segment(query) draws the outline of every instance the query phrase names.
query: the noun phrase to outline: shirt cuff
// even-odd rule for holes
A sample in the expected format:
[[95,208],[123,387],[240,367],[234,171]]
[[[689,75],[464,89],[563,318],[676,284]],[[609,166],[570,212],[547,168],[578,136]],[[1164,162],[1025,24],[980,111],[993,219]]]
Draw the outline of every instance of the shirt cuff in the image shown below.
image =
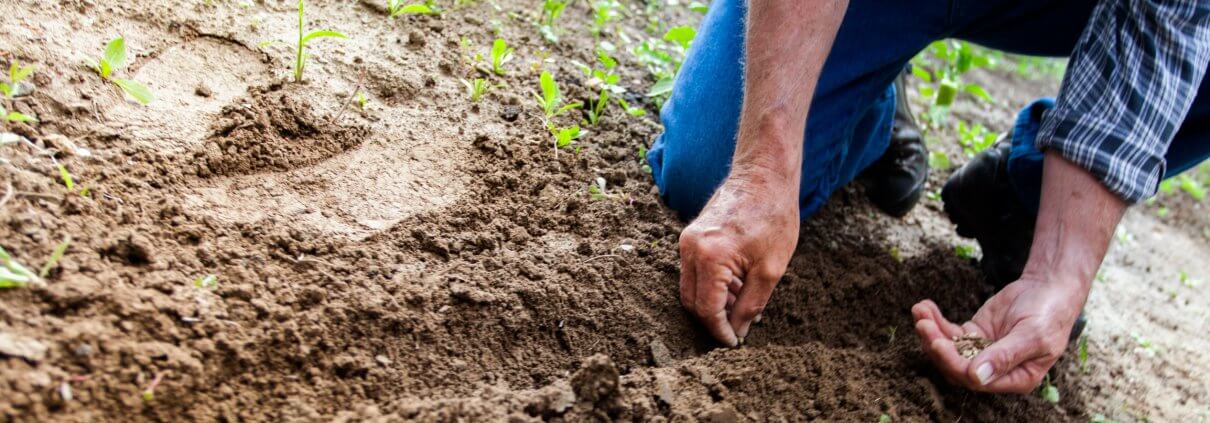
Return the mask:
[[1127,139],[1131,131],[1122,129],[1117,123],[1105,121],[1092,114],[1056,109],[1045,112],[1035,143],[1040,151],[1052,151],[1088,171],[1109,190],[1127,202],[1133,204],[1146,199],[1155,194],[1160,179],[1165,172],[1166,164],[1163,151],[1157,151],[1151,146],[1164,146],[1161,142],[1147,143],[1137,139]]

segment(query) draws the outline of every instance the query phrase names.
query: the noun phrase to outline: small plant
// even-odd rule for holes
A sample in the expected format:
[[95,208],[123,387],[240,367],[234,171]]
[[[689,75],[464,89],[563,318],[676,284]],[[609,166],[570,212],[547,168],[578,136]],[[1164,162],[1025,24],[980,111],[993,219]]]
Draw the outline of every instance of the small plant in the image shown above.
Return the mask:
[[542,95],[534,94],[544,114],[546,120],[583,106],[580,102],[565,104],[559,88],[552,74],[548,71],[544,70],[541,74],[539,80],[539,85]]
[[538,24],[541,35],[550,43],[558,43],[558,29],[556,25],[558,19],[563,13],[571,0],[544,0]]
[[1199,202],[1205,199],[1207,195],[1207,190],[1203,183],[1188,174],[1182,174],[1179,178],[1179,188],[1195,200]]
[[356,100],[360,109],[364,110],[368,103],[368,99],[364,91],[359,91],[357,95]]
[[491,60],[493,73],[503,76],[507,73],[502,66],[514,58],[513,57],[514,49],[509,47],[504,39],[498,38],[494,42],[491,51]]
[[644,108],[635,106],[633,107],[624,99],[620,97],[616,97],[615,99],[617,103],[621,106],[628,115],[635,117],[640,117],[646,115],[647,112]]
[[888,337],[888,344],[893,344],[896,338],[897,328],[896,326],[889,326],[884,329]]
[[567,127],[549,127],[555,139],[555,147],[556,151],[561,148],[571,145],[573,141],[582,137],[587,132],[582,130],[578,125],[574,125]]
[[622,6],[617,0],[599,0],[592,3],[592,6],[594,19],[592,27],[592,34],[598,38],[608,23],[616,19],[621,16],[619,11]]
[[962,147],[964,152],[968,157],[972,157],[992,146],[999,137],[997,133],[990,131],[981,124],[968,125],[963,121],[959,120],[957,124],[957,131],[959,135],[959,142]]
[[0,93],[3,93],[5,97],[12,99],[17,92],[17,88],[19,83],[31,76],[34,71],[34,65],[21,66],[18,61],[14,60],[10,63],[9,76],[9,82],[6,83],[0,82]]
[[965,244],[960,244],[955,246],[955,254],[959,257],[963,259],[970,260],[976,258],[976,249],[973,245]]
[[951,162],[946,154],[942,151],[933,150],[929,152],[928,161],[929,168],[940,170],[949,170],[952,166]]
[[1057,404],[1060,399],[1059,389],[1051,383],[1049,375],[1046,375],[1038,393],[1039,396],[1046,401],[1052,404]]
[[598,60],[602,63],[602,69],[594,69],[587,72],[591,75],[590,84],[600,85],[600,90],[597,99],[591,102],[590,106],[587,111],[589,124],[594,126],[597,125],[605,110],[608,105],[608,101],[610,97],[610,91],[620,92],[624,90],[617,85],[620,80],[620,76],[612,72],[618,63],[603,49],[597,49]]
[[389,17],[393,19],[400,15],[407,14],[425,14],[429,15],[438,14],[442,11],[435,4],[435,0],[427,0],[423,3],[419,3],[405,4],[403,0],[388,0],[388,9]]
[[478,102],[481,98],[491,87],[485,78],[475,78],[472,82],[464,79],[460,80],[466,88],[472,102]]
[[107,44],[104,54],[93,67],[102,78],[113,83],[141,104],[147,105],[154,100],[154,96],[147,87],[135,81],[113,77],[112,73],[125,67],[127,53],[123,37],[119,37],[112,40]]
[[604,178],[598,177],[590,185],[588,189],[591,200],[596,201],[604,200],[610,198],[606,191],[606,182]]
[[684,50],[688,50],[697,33],[692,26],[677,26],[669,29],[664,36],[664,40],[673,42],[680,46]]
[[19,112],[13,111],[8,111],[2,106],[0,106],[0,115],[3,115],[6,122],[37,122],[37,119],[33,117]]
[[646,147],[641,144],[638,148],[637,154],[638,162],[642,171],[647,174],[651,174],[653,170],[647,162],[646,158],[648,151]]
[[313,31],[309,33],[305,32],[305,21],[304,0],[299,0],[298,7],[298,32],[299,36],[296,48],[296,57],[294,71],[294,78],[295,82],[302,82],[307,56],[305,49],[308,43],[316,39],[323,38],[332,38],[347,39],[347,36],[339,32],[328,30],[321,30]]
[[56,267],[70,245],[71,237],[67,236],[64,240],[55,247],[50,257],[40,270],[39,277],[46,278],[55,267]]
[[146,402],[150,402],[155,399],[155,395],[154,391],[162,381],[162,374],[156,374],[150,384],[142,391],[141,396],[142,400]]
[[76,188],[76,184],[72,175],[64,165],[60,163],[56,163],[60,178],[66,188],[69,192],[76,193],[84,197],[88,197],[89,190],[86,186],[77,191]]
[[1087,366],[1088,354],[1088,345],[1087,336],[1085,335],[1079,338],[1077,345],[1077,352],[1080,370],[1085,373],[1089,372]]
[[201,276],[195,279],[193,283],[194,287],[200,289],[208,289],[212,290],[217,288],[218,281],[217,276],[212,274]]
[[889,415],[885,414],[881,414],[879,418],[878,423],[891,423],[892,421],[891,417]]
[[1200,280],[1190,277],[1186,271],[1180,271],[1178,277],[1180,283],[1185,286],[1189,288],[1196,288],[1202,284]]
[[1154,357],[1157,352],[1157,348],[1151,340],[1136,333],[1130,334],[1138,346],[1135,350],[1149,357]]
[[0,289],[23,287],[31,283],[42,283],[41,278],[34,273],[27,267],[17,262],[7,251],[0,247]]

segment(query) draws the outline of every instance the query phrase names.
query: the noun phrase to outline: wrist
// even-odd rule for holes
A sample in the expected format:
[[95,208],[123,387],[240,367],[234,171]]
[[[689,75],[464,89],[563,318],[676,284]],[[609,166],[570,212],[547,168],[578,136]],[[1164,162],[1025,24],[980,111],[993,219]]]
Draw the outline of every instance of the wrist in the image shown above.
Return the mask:
[[738,134],[736,149],[730,174],[728,179],[753,184],[783,187],[790,186],[797,188],[801,173],[803,133],[803,122],[797,123],[780,108],[772,108],[758,114],[745,114]]

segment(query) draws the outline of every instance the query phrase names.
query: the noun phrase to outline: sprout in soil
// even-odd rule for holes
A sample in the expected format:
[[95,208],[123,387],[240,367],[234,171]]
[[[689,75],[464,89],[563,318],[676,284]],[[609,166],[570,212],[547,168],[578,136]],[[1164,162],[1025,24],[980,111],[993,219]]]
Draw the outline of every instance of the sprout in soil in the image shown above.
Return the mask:
[[632,107],[631,104],[624,99],[620,97],[616,97],[615,100],[624,110],[628,115],[635,117],[640,117],[646,115],[647,111],[643,108],[638,106]]
[[542,95],[534,94],[540,107],[543,111],[546,120],[565,113],[570,110],[578,108],[583,105],[578,102],[567,104],[563,104],[563,98],[559,88],[551,73],[544,70],[540,76],[539,84]]
[[550,43],[558,43],[558,29],[556,25],[557,20],[563,13],[571,0],[544,0],[538,24],[541,35]]
[[466,88],[471,101],[472,102],[477,102],[481,100],[482,96],[488,92],[491,87],[487,80],[483,78],[475,78],[472,82],[465,79],[460,80]]
[[207,275],[198,277],[194,280],[193,284],[195,288],[202,289],[213,289],[217,288],[217,276],[212,274]]
[[423,3],[404,4],[403,0],[388,0],[388,7],[389,17],[393,19],[400,15],[407,14],[422,14],[431,15],[441,13],[441,9],[437,7],[434,0],[427,0]]
[[99,59],[93,68],[104,79],[113,83],[141,104],[147,105],[154,100],[154,96],[147,87],[135,81],[113,77],[113,73],[125,67],[127,53],[123,37],[119,37],[110,41],[107,45],[103,57]]
[[307,56],[305,48],[308,43],[316,39],[325,37],[345,39],[348,37],[341,33],[330,30],[319,30],[308,33],[305,32],[305,23],[304,0],[299,0],[298,7],[298,32],[299,36],[296,48],[296,58],[294,70],[294,78],[295,82],[302,82]]
[[66,188],[69,192],[78,193],[80,196],[87,197],[89,193],[89,187],[84,187],[77,191],[76,188],[76,184],[72,175],[64,165],[60,163],[56,163],[57,169],[61,180]]
[[33,117],[19,112],[13,111],[8,111],[0,104],[0,115],[3,115],[6,122],[19,122],[24,123],[33,122],[37,122],[37,119]]
[[1077,345],[1077,350],[1079,365],[1080,370],[1086,374],[1088,370],[1087,366],[1088,354],[1088,345],[1087,336],[1085,335],[1079,338]]
[[976,249],[973,245],[965,244],[960,244],[955,246],[955,254],[960,258],[969,260],[976,258]]
[[1038,393],[1041,398],[1053,404],[1057,404],[1060,399],[1059,389],[1051,383],[1049,375],[1046,375]]
[[43,280],[27,267],[17,262],[7,251],[0,247],[0,289],[23,287],[31,283],[41,284]]
[[606,183],[605,178],[597,177],[589,187],[588,190],[590,195],[590,199],[594,201],[604,200],[610,198],[606,190]]
[[587,111],[588,117],[588,123],[593,126],[597,125],[602,117],[610,97],[609,92],[611,91],[620,93],[625,90],[617,85],[621,77],[612,71],[617,65],[616,60],[609,56],[608,52],[603,49],[598,49],[597,52],[598,59],[602,66],[602,69],[586,69],[590,77],[591,75],[590,84],[600,85],[600,91],[596,100],[590,102],[590,106]]
[[55,247],[50,257],[40,270],[39,275],[42,278],[46,278],[50,273],[58,264],[61,259],[70,245],[71,241],[71,237],[67,236],[64,240]]
[[494,42],[491,51],[491,55],[492,71],[497,75],[505,75],[504,65],[513,58],[514,49],[509,47],[504,39],[498,38]]
[[574,125],[567,127],[554,127],[553,125],[549,128],[553,135],[555,140],[555,150],[557,155],[558,149],[566,147],[572,144],[574,140],[581,138],[587,132],[582,130],[578,125]]
[[592,8],[594,12],[594,21],[592,27],[592,33],[595,37],[599,37],[607,24],[621,16],[619,11],[622,6],[617,0],[599,0],[592,3]]
[[13,60],[10,65],[8,83],[0,82],[0,92],[6,97],[12,99],[17,92],[17,88],[19,83],[31,76],[34,71],[33,65],[21,66],[17,60]]

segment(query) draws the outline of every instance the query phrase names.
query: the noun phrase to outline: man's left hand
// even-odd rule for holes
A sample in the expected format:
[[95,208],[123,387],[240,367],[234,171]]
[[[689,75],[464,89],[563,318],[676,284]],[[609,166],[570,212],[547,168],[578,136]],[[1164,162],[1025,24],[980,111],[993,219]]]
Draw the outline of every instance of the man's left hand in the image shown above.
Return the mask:
[[[1027,274],[1017,281],[1008,285],[986,302],[969,322],[959,325],[949,322],[931,300],[922,301],[912,308],[916,329],[925,352],[950,382],[977,391],[1004,393],[1028,393],[1036,388],[1047,372],[1062,355],[1067,345],[1070,331],[1086,299],[1088,290],[1083,284],[1067,281],[1050,281]],[[952,338],[973,332],[993,343],[972,359],[961,357]]]

